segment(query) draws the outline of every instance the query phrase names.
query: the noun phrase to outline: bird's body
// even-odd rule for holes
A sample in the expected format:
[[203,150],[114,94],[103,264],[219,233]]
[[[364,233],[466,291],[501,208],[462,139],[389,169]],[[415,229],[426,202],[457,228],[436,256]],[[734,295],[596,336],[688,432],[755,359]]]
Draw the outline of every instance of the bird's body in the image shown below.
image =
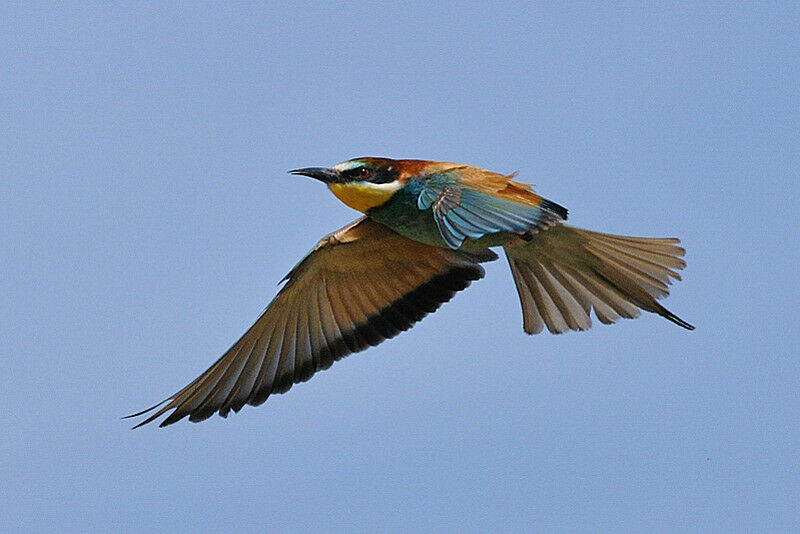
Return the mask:
[[[513,175],[504,175],[469,166],[454,163],[417,160],[388,160],[381,158],[361,158],[340,164],[344,170],[355,161],[397,169],[396,181],[370,187],[361,183],[333,183],[328,186],[336,196],[346,204],[368,215],[371,219],[387,226],[405,237],[437,247],[453,246],[452,241],[446,241],[437,221],[437,204],[444,208],[447,200],[465,204],[466,197],[471,195],[469,209],[496,212],[501,209],[512,212],[513,217],[502,217],[504,222],[495,222],[488,231],[476,230],[452,248],[474,250],[503,245],[516,238],[522,233],[536,229],[536,225],[548,215],[542,205],[549,206],[557,216],[549,218],[550,222],[566,218],[566,210],[533,193],[527,185],[512,181]],[[479,226],[493,223],[480,219]],[[395,182],[403,187],[396,188]]]
[[[286,285],[244,336],[201,376],[165,401],[166,405],[138,425],[147,423],[173,409],[161,427],[188,416],[192,422],[264,402],[270,394],[281,393],[348,354],[373,346],[408,328],[484,274],[480,263],[497,259],[490,247],[504,247],[523,309],[523,330],[532,335],[547,327],[552,333],[589,329],[591,310],[603,324],[638,316],[641,309],[658,314],[687,329],[694,328],[655,301],[668,294],[668,285],[685,265],[677,238],[636,238],[590,232],[565,225],[568,210],[534,193],[528,185],[514,181],[512,176],[454,163],[358,157],[331,168],[310,168],[291,171],[324,181],[336,197],[366,216],[325,237],[286,277]],[[141,415],[157,408],[160,404],[132,416]]]

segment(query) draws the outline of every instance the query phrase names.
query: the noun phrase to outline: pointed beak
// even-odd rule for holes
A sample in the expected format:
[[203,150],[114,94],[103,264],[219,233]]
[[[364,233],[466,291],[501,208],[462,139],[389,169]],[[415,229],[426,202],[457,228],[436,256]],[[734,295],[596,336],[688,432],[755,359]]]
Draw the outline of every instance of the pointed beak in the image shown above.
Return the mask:
[[340,176],[337,171],[332,169],[315,167],[303,168],[289,171],[290,174],[297,175],[302,175],[311,177],[326,183],[334,183],[340,180]]

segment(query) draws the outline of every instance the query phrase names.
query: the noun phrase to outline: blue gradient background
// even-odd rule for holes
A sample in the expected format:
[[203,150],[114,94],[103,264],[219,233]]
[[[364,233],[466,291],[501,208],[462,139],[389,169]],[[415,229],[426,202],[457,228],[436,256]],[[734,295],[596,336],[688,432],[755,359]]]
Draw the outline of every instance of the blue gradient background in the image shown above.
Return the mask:
[[[123,3],[77,6],[42,4],[0,8],[0,392],[1,518],[11,530],[106,531],[475,531],[792,530],[800,521],[800,337],[798,330],[800,107],[800,11],[788,3],[759,7],[546,7],[521,3],[489,8],[484,4],[295,6],[236,3],[176,7]],[[517,171],[542,194],[568,207],[574,225],[615,233],[681,237],[689,265],[666,305],[699,328],[689,333],[654,315],[575,335],[526,337],[506,262],[489,264],[487,277],[405,335],[343,361],[301,386],[230,418],[133,431],[119,417],[163,399],[202,371],[248,327],[276,291],[276,283],[318,238],[357,216],[318,183],[284,173],[297,166],[328,165],[360,154],[454,160],[505,172]]]

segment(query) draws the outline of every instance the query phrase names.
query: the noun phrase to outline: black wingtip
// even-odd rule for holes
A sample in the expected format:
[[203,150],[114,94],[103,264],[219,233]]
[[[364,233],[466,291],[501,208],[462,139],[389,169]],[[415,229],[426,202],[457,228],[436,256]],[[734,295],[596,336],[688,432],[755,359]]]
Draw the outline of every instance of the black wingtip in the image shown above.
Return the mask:
[[149,422],[148,420],[145,420],[131,427],[131,430],[135,430],[143,426]]
[[670,312],[668,312],[664,317],[681,327],[691,331],[695,330],[695,326],[682,319],[676,315]]
[[568,209],[556,203],[546,199],[542,199],[541,208],[545,209],[554,213],[558,216],[563,220],[567,220],[568,216]]
[[[148,413],[156,409],[171,399],[165,399],[160,402],[150,407],[138,412],[129,415],[123,416],[119,419],[128,419],[138,417]],[[157,414],[153,416],[148,418],[134,426],[130,429],[134,430],[150,422],[159,415]]]

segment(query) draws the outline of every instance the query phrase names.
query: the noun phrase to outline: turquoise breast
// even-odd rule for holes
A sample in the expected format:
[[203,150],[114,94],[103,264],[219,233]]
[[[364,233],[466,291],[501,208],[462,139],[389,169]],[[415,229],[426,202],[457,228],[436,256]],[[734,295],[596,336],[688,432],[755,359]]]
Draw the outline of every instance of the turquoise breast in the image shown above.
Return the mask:
[[440,235],[432,214],[431,210],[420,210],[417,203],[422,187],[421,181],[412,180],[402,189],[396,192],[388,202],[367,212],[368,217],[387,226],[396,232],[410,239],[439,247],[447,246]]

